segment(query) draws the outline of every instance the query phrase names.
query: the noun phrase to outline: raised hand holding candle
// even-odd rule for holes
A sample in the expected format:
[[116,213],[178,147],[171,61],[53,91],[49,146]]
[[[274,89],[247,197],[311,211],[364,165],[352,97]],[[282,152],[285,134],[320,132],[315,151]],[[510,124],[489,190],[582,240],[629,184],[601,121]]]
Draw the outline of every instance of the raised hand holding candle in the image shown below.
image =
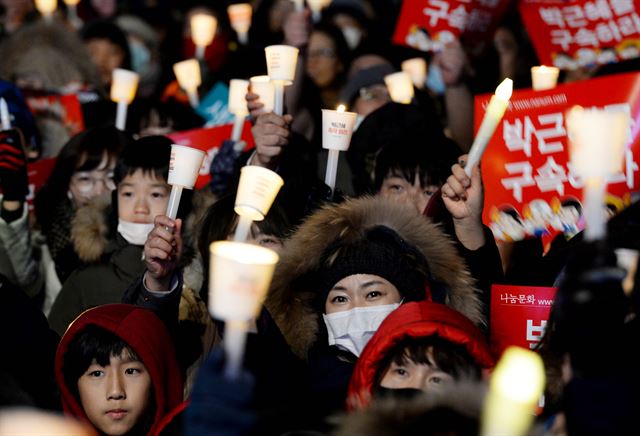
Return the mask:
[[228,6],[227,10],[229,17],[231,26],[237,34],[239,43],[245,45],[248,43],[248,32],[251,26],[252,8],[249,3],[244,3],[240,4],[235,4]]
[[321,19],[322,10],[330,5],[332,0],[307,0],[307,3],[312,12],[312,18],[315,23],[318,23]]
[[279,257],[273,250],[246,243],[226,241],[218,241],[210,245],[209,310],[212,317],[225,321],[225,332],[223,344],[226,356],[225,375],[231,379],[237,378],[241,370],[249,321],[257,316],[264,301]]
[[498,86],[486,109],[485,114],[468,155],[468,160],[465,166],[465,173],[470,177],[473,166],[479,163],[489,141],[502,118],[508,106],[513,90],[513,83],[511,79],[507,78]]
[[275,93],[275,89],[273,84],[270,78],[266,74],[261,76],[255,76],[250,78],[250,81],[252,92],[258,95],[260,102],[264,105],[263,110],[268,113],[274,110]]
[[282,178],[275,172],[259,166],[247,165],[242,168],[236,196],[234,210],[239,216],[239,220],[234,237],[234,241],[241,242],[246,241],[253,221],[260,221],[264,219],[284,182]]
[[120,130],[125,130],[126,125],[127,109],[128,105],[133,101],[136,93],[139,81],[139,75],[132,71],[121,69],[114,69],[112,73],[112,81],[110,93],[111,100],[117,103],[116,127]]
[[339,152],[348,150],[356,120],[357,114],[353,112],[345,112],[345,105],[341,105],[335,110],[322,109],[322,125],[323,123],[322,138],[323,148],[328,149],[328,158],[325,179],[325,184],[330,187],[332,193],[334,192],[337,173]]
[[190,104],[195,109],[199,105],[198,88],[201,84],[201,74],[199,62],[195,59],[189,59],[174,64],[173,69],[180,87],[186,91],[188,95]]
[[410,76],[414,86],[419,89],[423,89],[424,87],[427,75],[427,64],[425,59],[421,58],[412,58],[402,62],[401,67],[402,71],[406,72]]
[[559,74],[559,69],[556,67],[550,67],[542,65],[543,66],[537,66],[531,67],[532,82],[532,86],[533,90],[538,91],[546,90],[555,88],[556,86]]
[[81,28],[82,22],[78,16],[77,11],[77,6],[80,0],[63,0],[67,7],[67,18],[70,23],[76,28]]
[[585,221],[585,240],[592,241],[603,239],[606,235],[606,218],[605,207],[606,177],[621,171],[626,142],[628,142],[629,116],[623,112],[613,112],[595,109],[587,110],[577,106],[570,110],[566,118],[569,141],[569,148],[572,170],[584,180],[583,206]]
[[204,59],[205,49],[214,39],[217,27],[217,20],[213,15],[202,13],[192,15],[190,23],[192,39],[196,47],[196,58],[200,59]]
[[486,399],[482,415],[481,430],[481,436],[505,435],[514,436],[522,436],[526,434],[533,420],[536,407],[545,385],[545,378],[544,365],[539,355],[532,351],[517,347],[509,347],[504,352],[491,377],[490,384],[490,389]]
[[292,84],[295,77],[296,66],[299,50],[295,47],[284,45],[274,45],[265,47],[265,52],[268,71],[268,74],[275,88],[274,113],[279,116],[283,116],[284,90],[284,86]]
[[402,71],[385,76],[384,80],[392,100],[398,103],[409,104],[414,96],[414,91],[412,79],[406,72]]
[[57,0],[35,0],[35,4],[36,8],[45,19],[45,20],[50,21],[53,15],[57,8]]
[[237,79],[232,79],[230,82],[229,93],[228,108],[229,112],[235,115],[235,119],[231,139],[236,142],[239,141],[244,124],[245,118],[248,113],[247,104],[245,99],[248,89],[249,81]]
[[10,118],[10,113],[5,99],[4,98],[0,98],[0,120],[2,128],[3,132],[12,128]]
[[172,188],[167,209],[166,215],[172,219],[176,218],[183,188],[193,189],[205,156],[206,152],[189,147],[173,144],[171,150],[168,178],[168,184],[172,185]]

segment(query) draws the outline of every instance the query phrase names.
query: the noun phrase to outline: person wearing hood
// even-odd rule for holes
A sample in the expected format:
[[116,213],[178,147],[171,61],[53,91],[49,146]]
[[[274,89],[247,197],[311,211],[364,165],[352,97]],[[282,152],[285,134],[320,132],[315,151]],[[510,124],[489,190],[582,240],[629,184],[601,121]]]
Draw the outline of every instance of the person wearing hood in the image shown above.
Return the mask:
[[69,276],[54,303],[49,318],[50,326],[61,335],[69,325],[83,310],[103,304],[120,302],[123,294],[131,282],[145,270],[142,258],[143,246],[152,227],[154,218],[165,213],[170,191],[167,182],[171,140],[157,136],[142,138],[123,150],[114,172],[115,189],[112,193],[111,207],[100,197],[77,212],[71,224],[71,236],[75,250],[86,266],[78,269]]
[[56,353],[55,368],[56,380],[60,390],[64,413],[92,425],[98,433],[108,435],[141,434],[156,435],[162,428],[164,418],[182,403],[182,381],[177,361],[170,337],[162,322],[151,312],[135,306],[120,304],[109,304],[86,311],[72,323],[60,343]]
[[349,387],[348,406],[353,409],[362,409],[378,397],[425,392],[441,391],[451,385],[453,381],[476,381],[480,379],[484,371],[492,368],[495,363],[489,347],[481,331],[466,317],[445,305],[425,301],[405,304],[389,315],[382,323],[376,333],[368,343],[355,366]]
[[325,207],[308,218],[285,244],[265,305],[295,354],[306,360],[314,412],[323,417],[327,414],[343,407],[354,363],[385,317],[404,302],[431,300],[449,305],[463,313],[479,326],[484,324],[478,292],[464,263],[457,253],[451,240],[435,225],[411,208],[379,198],[364,197]]

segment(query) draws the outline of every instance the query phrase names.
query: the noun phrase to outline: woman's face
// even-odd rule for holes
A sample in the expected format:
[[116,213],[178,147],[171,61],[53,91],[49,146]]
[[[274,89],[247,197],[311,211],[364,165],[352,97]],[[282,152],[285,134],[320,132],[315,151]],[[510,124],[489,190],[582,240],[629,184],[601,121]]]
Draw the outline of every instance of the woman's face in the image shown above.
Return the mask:
[[355,274],[342,279],[333,286],[328,295],[325,304],[325,313],[329,314],[353,309],[357,307],[364,307],[393,304],[401,302],[401,295],[395,286],[385,279],[377,275],[365,274]]
[[[92,198],[112,191],[115,187],[113,179],[113,171],[115,164],[115,160],[110,158],[105,151],[102,160],[96,169],[88,171],[75,171],[71,177],[69,185],[69,192],[72,200],[76,207],[82,206],[89,202]],[[80,168],[86,159],[86,155],[79,163]]]
[[96,66],[100,75],[102,83],[106,85],[110,84],[113,70],[121,67],[124,61],[125,54],[121,48],[107,39],[95,38],[89,40],[85,43],[93,62]]
[[318,87],[323,88],[331,85],[337,75],[342,71],[343,66],[337,56],[335,44],[331,38],[324,32],[312,32],[309,42],[306,66],[306,73]]

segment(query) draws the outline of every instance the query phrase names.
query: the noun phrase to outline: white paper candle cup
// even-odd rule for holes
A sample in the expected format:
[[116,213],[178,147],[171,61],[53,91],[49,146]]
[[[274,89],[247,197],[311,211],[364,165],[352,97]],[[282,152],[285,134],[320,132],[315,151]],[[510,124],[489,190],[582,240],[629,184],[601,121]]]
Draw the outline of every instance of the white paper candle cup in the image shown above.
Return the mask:
[[253,93],[259,95],[259,100],[264,106],[264,112],[271,112],[274,110],[275,94],[275,88],[268,75],[263,75],[261,76],[255,76],[250,78],[251,87]]
[[248,91],[249,81],[238,79],[231,79],[229,86],[229,93],[228,108],[229,112],[235,115],[244,116],[248,115],[247,103],[245,98]]
[[49,17],[56,11],[57,7],[57,0],[35,0],[35,5],[37,10],[45,17]]
[[197,89],[201,84],[201,72],[199,62],[195,59],[188,59],[174,64],[173,69],[176,77],[181,88],[187,91],[197,91]]
[[266,296],[276,264],[279,258],[276,252],[266,248],[246,243],[227,241],[220,241],[210,244],[209,312],[215,318],[227,321],[248,321],[257,316]]
[[214,39],[217,27],[217,19],[210,14],[198,13],[191,16],[190,23],[192,40],[197,47],[207,47]]
[[299,50],[298,48],[286,45],[273,45],[265,47],[266,63],[267,61],[268,74],[271,80],[283,81],[287,85],[292,84],[295,77],[296,66]]
[[353,112],[342,112],[335,110],[322,109],[322,144],[325,149],[344,151],[348,150],[356,120],[357,114]]
[[78,4],[79,4],[80,0],[64,0],[64,3],[69,6],[74,6]]
[[228,6],[227,11],[229,16],[231,27],[239,34],[247,34],[250,28],[251,24],[252,12],[252,6],[248,3],[243,3],[241,4],[235,4]]
[[249,165],[242,168],[234,209],[237,214],[255,221],[259,221],[263,220],[270,208],[277,194],[284,183],[283,179],[276,173],[263,167]]
[[409,104],[414,96],[413,82],[410,76],[406,72],[403,71],[391,74],[384,77],[384,80],[392,100],[398,103]]
[[566,118],[569,141],[569,152],[573,170],[583,178],[596,177],[605,177],[621,170],[629,126],[629,115],[623,112],[613,112],[595,109],[586,110],[580,107],[574,107],[569,112]]
[[307,4],[312,12],[312,17],[314,22],[319,22],[321,19],[322,10],[331,4],[331,0],[307,0]]
[[421,89],[424,87],[427,75],[427,64],[425,59],[421,58],[413,58],[404,61],[401,65],[402,71],[406,72],[410,76],[413,83],[417,88]]
[[121,103],[121,102],[129,104],[134,99],[138,85],[140,76],[135,72],[123,69],[114,69],[112,73],[112,81],[110,93],[111,100],[115,102]]
[[538,91],[546,90],[555,88],[556,86],[559,74],[559,70],[557,67],[539,66],[535,66],[531,68],[532,82],[532,86],[533,90]]
[[173,144],[171,150],[168,178],[168,184],[181,186],[191,190],[194,186],[205,156],[205,152],[191,147]]

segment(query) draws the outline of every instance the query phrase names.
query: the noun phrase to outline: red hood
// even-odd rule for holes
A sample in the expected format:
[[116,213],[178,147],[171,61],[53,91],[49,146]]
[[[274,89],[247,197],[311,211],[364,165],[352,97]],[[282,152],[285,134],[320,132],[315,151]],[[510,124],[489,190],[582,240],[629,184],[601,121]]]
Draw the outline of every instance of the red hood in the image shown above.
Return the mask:
[[60,389],[62,402],[65,413],[88,421],[81,405],[65,383],[63,374],[64,358],[71,340],[89,325],[98,326],[118,336],[130,346],[142,360],[150,375],[155,395],[156,412],[150,433],[152,433],[166,414],[181,403],[183,396],[183,382],[170,335],[162,321],[150,311],[136,306],[123,304],[109,304],[90,309],[82,313],[67,329],[57,349],[55,364],[56,381]]
[[419,337],[438,336],[451,342],[464,346],[474,360],[483,368],[492,368],[495,362],[490,350],[482,333],[468,318],[445,305],[423,301],[403,304],[386,318],[364,349],[355,366],[350,382],[348,396],[348,408],[362,408],[369,403],[376,373],[381,362],[389,350],[402,339],[406,337]]

